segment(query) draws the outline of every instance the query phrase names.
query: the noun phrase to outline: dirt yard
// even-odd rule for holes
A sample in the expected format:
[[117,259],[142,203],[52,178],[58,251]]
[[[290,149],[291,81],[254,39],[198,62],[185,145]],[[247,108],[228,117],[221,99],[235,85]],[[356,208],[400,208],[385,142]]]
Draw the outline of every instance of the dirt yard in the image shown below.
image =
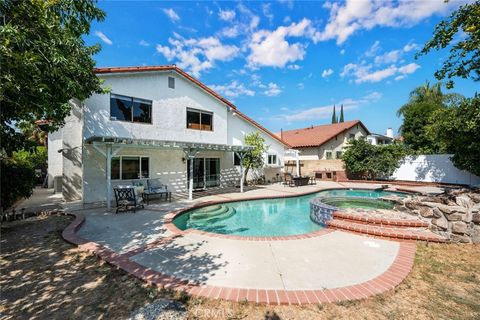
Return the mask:
[[2,224],[1,235],[1,246],[0,313],[2,319],[126,319],[132,311],[159,297],[178,299],[186,303],[189,319],[377,319],[480,319],[480,245],[419,245],[413,271],[403,283],[393,291],[367,300],[325,305],[293,306],[267,306],[197,299],[154,289],[100,261],[96,257],[80,251],[60,238],[62,231],[73,219],[65,216],[52,216]]

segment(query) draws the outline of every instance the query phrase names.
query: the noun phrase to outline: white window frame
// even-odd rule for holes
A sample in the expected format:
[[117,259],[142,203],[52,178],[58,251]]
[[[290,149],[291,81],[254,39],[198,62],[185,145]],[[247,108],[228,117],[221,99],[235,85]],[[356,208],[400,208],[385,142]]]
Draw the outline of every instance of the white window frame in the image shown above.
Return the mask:
[[[278,155],[276,154],[267,154],[267,165],[270,166],[277,166],[278,164]],[[275,157],[275,161],[274,163],[270,163],[270,157]]]
[[[331,150],[326,150],[325,153],[325,159],[328,160],[329,160],[333,159],[333,151]],[[327,154],[330,153],[330,159]]]
[[[110,179],[113,181],[123,181],[134,180],[149,179],[151,175],[151,165],[150,156],[136,155],[118,155],[120,156],[115,156],[110,160],[116,159],[120,159],[120,170],[119,174],[120,178],[118,179]],[[122,158],[126,157],[125,158],[137,157],[140,159],[139,168],[140,171],[139,174],[140,175],[142,171],[142,163],[141,159],[143,158],[147,158],[148,160],[148,167],[149,165],[148,172],[148,177],[142,177],[134,179],[122,179],[122,169],[123,171],[122,164]]]

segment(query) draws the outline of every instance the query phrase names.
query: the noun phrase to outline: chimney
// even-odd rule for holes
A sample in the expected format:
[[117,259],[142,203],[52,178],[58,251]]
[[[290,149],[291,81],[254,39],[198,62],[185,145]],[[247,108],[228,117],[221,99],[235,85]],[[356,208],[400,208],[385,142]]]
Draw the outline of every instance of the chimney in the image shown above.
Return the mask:
[[282,141],[283,139],[283,130],[281,127],[281,132],[280,133],[281,137],[280,137]]
[[386,134],[385,134],[387,137],[394,138],[393,131],[393,129],[392,128],[388,128],[386,131]]

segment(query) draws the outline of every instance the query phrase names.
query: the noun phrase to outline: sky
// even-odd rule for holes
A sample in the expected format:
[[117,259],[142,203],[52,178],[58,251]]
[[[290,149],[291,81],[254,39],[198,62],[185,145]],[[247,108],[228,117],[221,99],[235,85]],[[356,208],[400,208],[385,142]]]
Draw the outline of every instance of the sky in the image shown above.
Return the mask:
[[[346,121],[360,119],[371,132],[383,134],[389,126],[396,132],[403,121],[396,116],[397,109],[407,101],[410,91],[427,81],[436,82],[433,74],[448,56],[448,50],[435,51],[415,59],[415,55],[431,37],[436,25],[463,2],[453,1],[445,4],[443,0],[405,1],[357,0],[336,2],[330,1],[278,1],[274,2],[220,1],[213,2],[201,1],[99,1],[98,6],[106,12],[106,20],[92,24],[91,33],[85,39],[87,44],[101,43],[102,49],[95,57],[98,67],[155,65],[175,64],[234,103],[240,110],[274,132],[330,123],[333,106],[343,104]],[[479,87],[471,79],[457,79],[453,91],[471,97]]]

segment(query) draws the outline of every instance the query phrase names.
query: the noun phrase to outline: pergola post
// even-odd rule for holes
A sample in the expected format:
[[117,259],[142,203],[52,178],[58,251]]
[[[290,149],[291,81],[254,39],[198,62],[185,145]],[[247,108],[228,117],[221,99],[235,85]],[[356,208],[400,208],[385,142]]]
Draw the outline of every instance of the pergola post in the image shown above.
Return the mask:
[[106,178],[107,184],[106,182],[107,192],[107,200],[106,198],[107,204],[107,209],[110,210],[111,208],[111,200],[112,196],[111,183],[111,168],[112,150],[112,146],[108,144],[106,146],[106,162],[107,160],[106,167]]
[[299,177],[300,175],[300,170],[299,155],[299,151],[297,150],[295,150],[295,154],[296,168],[296,176]]
[[197,149],[189,148],[188,149],[184,149],[184,152],[187,159],[190,160],[189,169],[188,167],[189,173],[189,178],[190,176],[188,189],[189,195],[189,201],[193,201],[193,163],[198,151]]
[[246,154],[246,152],[242,151],[238,151],[234,153],[236,153],[240,160],[240,175],[241,173],[240,182],[240,192],[242,193],[245,191],[243,190],[244,184],[244,171],[243,160]]

